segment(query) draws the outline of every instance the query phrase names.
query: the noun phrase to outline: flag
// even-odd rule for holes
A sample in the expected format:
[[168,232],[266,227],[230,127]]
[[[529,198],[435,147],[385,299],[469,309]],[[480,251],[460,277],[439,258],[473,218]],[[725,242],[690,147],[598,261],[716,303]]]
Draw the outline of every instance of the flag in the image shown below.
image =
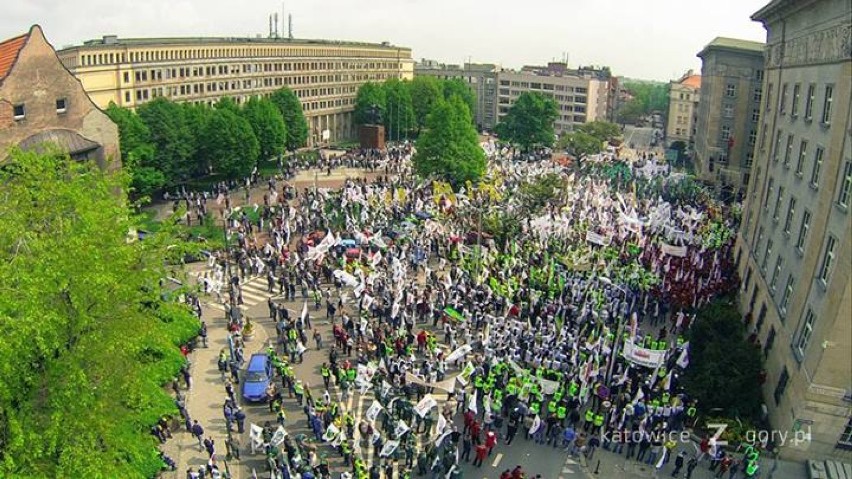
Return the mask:
[[439,414],[436,432],[438,436],[440,436],[444,433],[446,428],[448,424],[448,422],[444,416],[443,414]]
[[300,315],[300,320],[304,323],[308,316],[308,302],[306,301],[305,300],[302,311]]
[[474,390],[473,394],[470,397],[468,404],[468,410],[472,411],[474,414],[478,414],[477,403],[477,397],[478,391]]
[[451,307],[446,307],[443,311],[449,318],[457,322],[465,321],[465,317],[458,311]]
[[664,381],[662,387],[664,391],[669,391],[671,387],[672,374],[674,374],[670,370],[664,379]]
[[541,420],[539,416],[540,415],[536,415],[532,424],[529,430],[529,434],[531,435],[538,431],[540,429],[541,425]]
[[689,362],[688,352],[689,350],[689,342],[685,342],[682,347],[682,351],[676,362],[677,365],[684,369],[688,366]]

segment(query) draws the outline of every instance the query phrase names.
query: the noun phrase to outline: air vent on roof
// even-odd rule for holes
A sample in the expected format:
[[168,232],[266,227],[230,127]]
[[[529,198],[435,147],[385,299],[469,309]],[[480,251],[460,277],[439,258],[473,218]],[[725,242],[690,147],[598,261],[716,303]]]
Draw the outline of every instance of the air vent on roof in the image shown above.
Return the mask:
[[117,44],[118,42],[118,37],[115,35],[107,35],[103,36],[103,43],[107,45]]

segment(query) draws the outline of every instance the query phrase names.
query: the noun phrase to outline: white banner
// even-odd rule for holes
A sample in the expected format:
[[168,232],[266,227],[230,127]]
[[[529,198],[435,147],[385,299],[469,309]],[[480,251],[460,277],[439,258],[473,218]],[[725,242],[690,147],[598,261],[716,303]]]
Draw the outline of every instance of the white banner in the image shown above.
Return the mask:
[[610,239],[599,234],[595,233],[591,231],[587,231],[586,238],[587,241],[596,244],[604,246],[610,244]]
[[663,253],[669,255],[679,257],[685,257],[687,253],[687,246],[676,246],[665,243],[661,243],[661,249]]
[[472,351],[472,347],[470,344],[466,344],[449,353],[451,354],[446,357],[446,362],[450,363],[455,361],[460,358],[465,356],[467,354]]
[[406,373],[405,377],[407,382],[420,385],[427,387],[444,390],[445,391],[450,392],[454,391],[455,387],[455,381],[458,376],[454,377],[438,382],[428,382],[416,376],[411,373]]
[[263,444],[263,428],[260,426],[254,424],[250,424],[250,439],[252,443],[253,448],[260,448]]
[[410,428],[403,420],[399,420],[396,427],[394,431],[394,435],[398,438],[399,438],[410,430]]
[[443,435],[448,425],[448,422],[445,417],[444,414],[439,414],[438,420],[437,423],[436,434],[439,436]]
[[333,272],[333,276],[346,286],[352,287],[356,287],[359,283],[358,279],[353,275],[346,272],[342,270],[336,270]]
[[375,422],[378,416],[382,409],[383,409],[381,405],[377,400],[373,400],[371,405],[365,414],[366,419],[370,422]]
[[270,445],[277,447],[283,442],[287,435],[287,433],[283,427],[284,426],[279,426],[270,441]]
[[385,443],[380,453],[380,457],[389,457],[395,451],[399,444],[399,441],[395,440],[390,440]]
[[329,424],[328,428],[323,436],[323,440],[330,442],[332,441],[339,435],[340,431],[334,424]]
[[431,408],[437,406],[437,402],[431,395],[427,394],[421,400],[415,407],[414,410],[421,418],[425,418],[425,416],[430,412]]
[[664,363],[666,351],[664,350],[653,350],[636,346],[633,342],[633,339],[628,339],[624,344],[623,355],[626,359],[636,364],[643,366],[656,368]]

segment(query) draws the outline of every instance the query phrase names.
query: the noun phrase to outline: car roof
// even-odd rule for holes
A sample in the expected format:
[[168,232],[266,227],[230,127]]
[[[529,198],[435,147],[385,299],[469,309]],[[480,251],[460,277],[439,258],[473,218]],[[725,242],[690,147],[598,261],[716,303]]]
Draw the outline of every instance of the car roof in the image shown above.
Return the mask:
[[266,367],[267,362],[267,358],[266,354],[253,354],[250,359],[249,364],[247,370],[251,371],[255,371],[262,370]]

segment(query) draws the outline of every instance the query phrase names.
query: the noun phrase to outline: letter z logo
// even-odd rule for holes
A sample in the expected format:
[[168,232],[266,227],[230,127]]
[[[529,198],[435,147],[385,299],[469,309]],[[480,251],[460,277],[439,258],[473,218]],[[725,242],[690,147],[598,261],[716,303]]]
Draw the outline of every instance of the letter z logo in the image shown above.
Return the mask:
[[708,423],[707,426],[709,428],[715,428],[716,430],[715,434],[712,436],[711,440],[717,445],[723,446],[727,445],[727,441],[719,440],[721,436],[725,431],[729,425],[722,423]]

